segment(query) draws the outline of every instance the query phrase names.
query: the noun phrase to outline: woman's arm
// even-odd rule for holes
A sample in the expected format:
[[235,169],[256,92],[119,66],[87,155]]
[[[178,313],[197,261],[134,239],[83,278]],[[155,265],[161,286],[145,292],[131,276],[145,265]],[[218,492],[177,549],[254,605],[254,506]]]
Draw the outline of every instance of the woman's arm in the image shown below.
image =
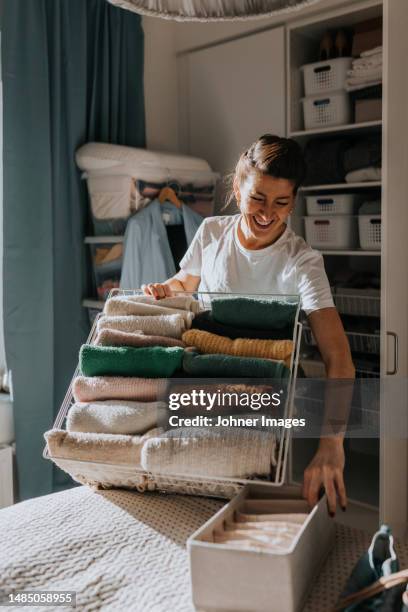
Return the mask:
[[197,290],[200,283],[200,276],[194,276],[185,272],[180,270],[176,275],[162,283],[151,283],[147,285],[142,285],[142,289],[146,295],[150,295],[158,299],[171,296],[175,292],[181,291],[186,292],[193,292]]
[[343,476],[344,462],[343,433],[351,403],[353,388],[353,383],[346,380],[352,381],[356,375],[347,338],[340,318],[336,309],[332,307],[314,311],[307,317],[326,369],[326,375],[328,379],[344,379],[340,390],[334,385],[327,384],[325,396],[326,423],[336,423],[342,425],[341,431],[329,436],[325,435],[321,437],[318,449],[314,457],[304,473],[303,494],[311,506],[317,503],[320,488],[324,486],[328,500],[329,514],[334,515],[336,508],[336,497],[338,496],[341,507],[345,509],[347,501]]

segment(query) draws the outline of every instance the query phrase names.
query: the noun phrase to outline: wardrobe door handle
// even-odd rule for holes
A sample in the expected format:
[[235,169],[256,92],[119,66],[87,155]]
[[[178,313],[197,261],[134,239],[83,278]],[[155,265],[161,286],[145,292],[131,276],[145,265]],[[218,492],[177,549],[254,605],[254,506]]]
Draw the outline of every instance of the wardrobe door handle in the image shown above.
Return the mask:
[[398,337],[396,333],[387,331],[386,334],[394,339],[394,366],[392,370],[387,370],[386,373],[388,375],[395,375],[398,371]]

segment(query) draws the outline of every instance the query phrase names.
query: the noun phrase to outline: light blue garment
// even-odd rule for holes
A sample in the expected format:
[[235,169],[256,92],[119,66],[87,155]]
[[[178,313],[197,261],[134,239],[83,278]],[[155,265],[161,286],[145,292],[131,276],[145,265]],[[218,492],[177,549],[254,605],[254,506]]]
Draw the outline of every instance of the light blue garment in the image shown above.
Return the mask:
[[[180,210],[168,201],[162,204],[157,200],[153,200],[150,204],[135,215],[129,220],[125,234],[122,272],[121,276],[120,287],[124,289],[139,289],[142,284],[165,281],[176,273],[176,269],[169,243],[166,230],[166,225],[184,224],[187,246],[190,244],[203,219],[200,215],[183,204]],[[165,224],[163,217],[167,220]]]

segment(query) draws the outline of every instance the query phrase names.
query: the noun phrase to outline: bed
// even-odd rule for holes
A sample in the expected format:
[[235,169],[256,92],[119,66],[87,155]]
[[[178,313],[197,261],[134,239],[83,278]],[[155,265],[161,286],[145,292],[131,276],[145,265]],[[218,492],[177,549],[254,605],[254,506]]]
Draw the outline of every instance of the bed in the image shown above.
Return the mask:
[[[190,589],[188,556],[185,546],[186,538],[219,509],[224,502],[208,498],[117,490],[95,491],[85,486],[80,486],[65,491],[26,501],[0,511],[0,591],[31,590],[68,590],[77,592],[77,610],[96,610],[150,612],[193,612]],[[337,526],[336,544],[314,586],[304,612],[327,611],[332,607],[353,564],[369,542],[369,537],[364,532]]]

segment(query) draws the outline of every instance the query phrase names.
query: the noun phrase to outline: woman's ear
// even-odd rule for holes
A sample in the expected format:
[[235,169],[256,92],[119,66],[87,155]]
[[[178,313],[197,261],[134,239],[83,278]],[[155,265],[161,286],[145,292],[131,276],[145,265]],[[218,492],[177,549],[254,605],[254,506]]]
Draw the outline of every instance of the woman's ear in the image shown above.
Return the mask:
[[235,175],[233,182],[233,189],[236,201],[238,205],[240,204],[241,196],[239,185],[238,177],[236,176]]

